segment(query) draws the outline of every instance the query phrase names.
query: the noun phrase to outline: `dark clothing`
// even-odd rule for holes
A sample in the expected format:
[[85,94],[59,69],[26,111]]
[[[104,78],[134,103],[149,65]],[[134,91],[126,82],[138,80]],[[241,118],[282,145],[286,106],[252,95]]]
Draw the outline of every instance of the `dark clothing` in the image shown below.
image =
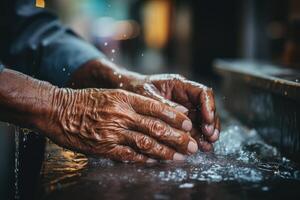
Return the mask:
[[3,71],[4,67],[0,62],[0,73]]
[[35,7],[35,0],[0,0],[0,59],[5,65],[9,66],[13,69],[35,77],[44,80],[48,81],[55,85],[62,86],[67,82],[70,75],[80,66],[88,61],[96,58],[103,57],[100,51],[80,38],[73,32],[60,23],[56,16],[48,10]]

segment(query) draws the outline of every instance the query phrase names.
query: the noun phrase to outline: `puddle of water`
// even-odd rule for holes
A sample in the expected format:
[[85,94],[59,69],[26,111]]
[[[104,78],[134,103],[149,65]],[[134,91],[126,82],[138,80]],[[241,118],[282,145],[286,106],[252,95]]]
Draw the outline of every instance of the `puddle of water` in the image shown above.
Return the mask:
[[282,156],[276,148],[265,143],[255,131],[247,129],[229,116],[223,113],[223,129],[220,139],[215,145],[215,152],[208,154],[199,152],[195,155],[189,157],[186,163],[161,163],[144,165],[116,163],[105,159],[87,159],[82,155],[61,149],[53,144],[49,144],[47,150],[48,155],[44,163],[42,174],[42,182],[39,193],[45,199],[62,199],[71,198],[75,199],[86,198],[92,199],[107,198],[113,199],[128,198],[135,194],[137,198],[146,197],[150,199],[166,199],[181,198],[190,199],[204,195],[208,198],[221,199],[239,199],[245,196],[266,199],[271,199],[299,195],[300,193],[296,188],[300,186],[300,172],[297,164]]

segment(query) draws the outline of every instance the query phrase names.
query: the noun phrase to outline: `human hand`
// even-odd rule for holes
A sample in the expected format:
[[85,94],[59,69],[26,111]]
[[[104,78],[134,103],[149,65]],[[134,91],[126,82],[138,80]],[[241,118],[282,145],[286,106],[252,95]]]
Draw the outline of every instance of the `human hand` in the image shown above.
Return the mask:
[[96,87],[105,88],[120,88],[157,100],[166,104],[183,113],[187,114],[194,124],[191,134],[196,140],[199,146],[202,151],[211,151],[213,147],[212,143],[218,140],[220,132],[220,120],[216,113],[215,102],[212,89],[196,82],[190,81],[179,75],[170,74],[166,74],[145,76],[122,69],[106,59],[102,59],[98,60],[93,60],[86,64],[74,73],[69,83],[70,86],[76,88]]
[[40,129],[51,139],[58,144],[69,149],[84,153],[89,155],[105,157],[120,161],[137,162],[153,162],[153,159],[164,160],[185,160],[184,154],[191,154],[197,151],[197,143],[188,133],[192,128],[192,124],[188,117],[172,108],[155,100],[129,92],[122,90],[109,90],[87,89],[82,90],[62,89],[56,89],[51,105],[50,113],[47,114],[49,119],[40,122]]
[[129,90],[142,95],[153,98],[170,106],[181,112],[188,114],[193,123],[193,129],[190,134],[195,138],[198,143],[200,149],[204,151],[211,151],[213,148],[212,144],[218,140],[220,132],[220,120],[216,113],[216,110],[214,96],[212,89],[196,82],[190,81],[179,75],[169,74],[163,74],[159,75],[141,76],[136,79],[132,79],[129,83],[127,87]]

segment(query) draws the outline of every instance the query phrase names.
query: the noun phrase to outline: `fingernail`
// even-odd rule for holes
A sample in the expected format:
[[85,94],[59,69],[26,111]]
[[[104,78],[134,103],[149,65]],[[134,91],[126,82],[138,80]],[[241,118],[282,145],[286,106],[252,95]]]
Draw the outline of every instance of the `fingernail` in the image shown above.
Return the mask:
[[213,135],[216,137],[217,140],[219,137],[219,130],[217,129],[216,128]]
[[198,148],[198,146],[195,142],[191,141],[190,141],[188,145],[188,150],[190,153],[194,153],[197,152]]
[[212,125],[205,125],[205,131],[207,134],[205,135],[209,136],[213,135],[214,131],[213,133],[214,129],[214,126]]
[[188,113],[188,109],[183,106],[176,106],[175,109],[176,111],[186,114]]
[[191,131],[192,129],[192,125],[191,121],[187,120],[185,120],[182,125],[182,128],[186,131]]
[[175,153],[173,157],[173,160],[176,161],[183,161],[187,158],[185,156],[179,153]]
[[146,163],[156,163],[157,161],[153,159],[149,158],[150,159],[147,159]]

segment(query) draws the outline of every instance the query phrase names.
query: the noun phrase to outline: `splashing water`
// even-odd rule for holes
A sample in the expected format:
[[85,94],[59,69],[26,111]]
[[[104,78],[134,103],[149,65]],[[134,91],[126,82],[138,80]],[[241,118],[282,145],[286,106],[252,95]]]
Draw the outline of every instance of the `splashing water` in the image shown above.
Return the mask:
[[[79,154],[75,154],[69,151],[63,151],[54,144],[48,145],[47,152],[52,154],[47,158],[44,164],[43,177],[43,189],[48,194],[68,188],[76,193],[77,190],[88,191],[92,189],[97,190],[97,195],[92,196],[91,199],[100,198],[111,198],[117,195],[130,195],[132,190],[145,194],[156,199],[171,199],[172,197],[179,198],[173,194],[176,190],[192,191],[201,194],[204,188],[209,191],[219,187],[217,194],[229,197],[233,194],[229,191],[234,188],[235,190],[248,191],[250,196],[251,191],[270,192],[276,190],[289,191],[286,189],[300,185],[300,172],[297,164],[282,156],[276,148],[265,143],[260,137],[254,129],[249,129],[228,116],[225,116],[226,120],[223,119],[223,130],[219,140],[214,146],[215,150],[214,153],[199,153],[189,157],[185,163],[177,163],[171,162],[142,165],[117,163],[106,159],[95,159],[91,158],[87,159],[83,156]],[[294,181],[291,186],[284,186],[282,181]],[[235,192],[235,196],[244,195],[242,192]],[[276,181],[280,182],[276,185]]]

